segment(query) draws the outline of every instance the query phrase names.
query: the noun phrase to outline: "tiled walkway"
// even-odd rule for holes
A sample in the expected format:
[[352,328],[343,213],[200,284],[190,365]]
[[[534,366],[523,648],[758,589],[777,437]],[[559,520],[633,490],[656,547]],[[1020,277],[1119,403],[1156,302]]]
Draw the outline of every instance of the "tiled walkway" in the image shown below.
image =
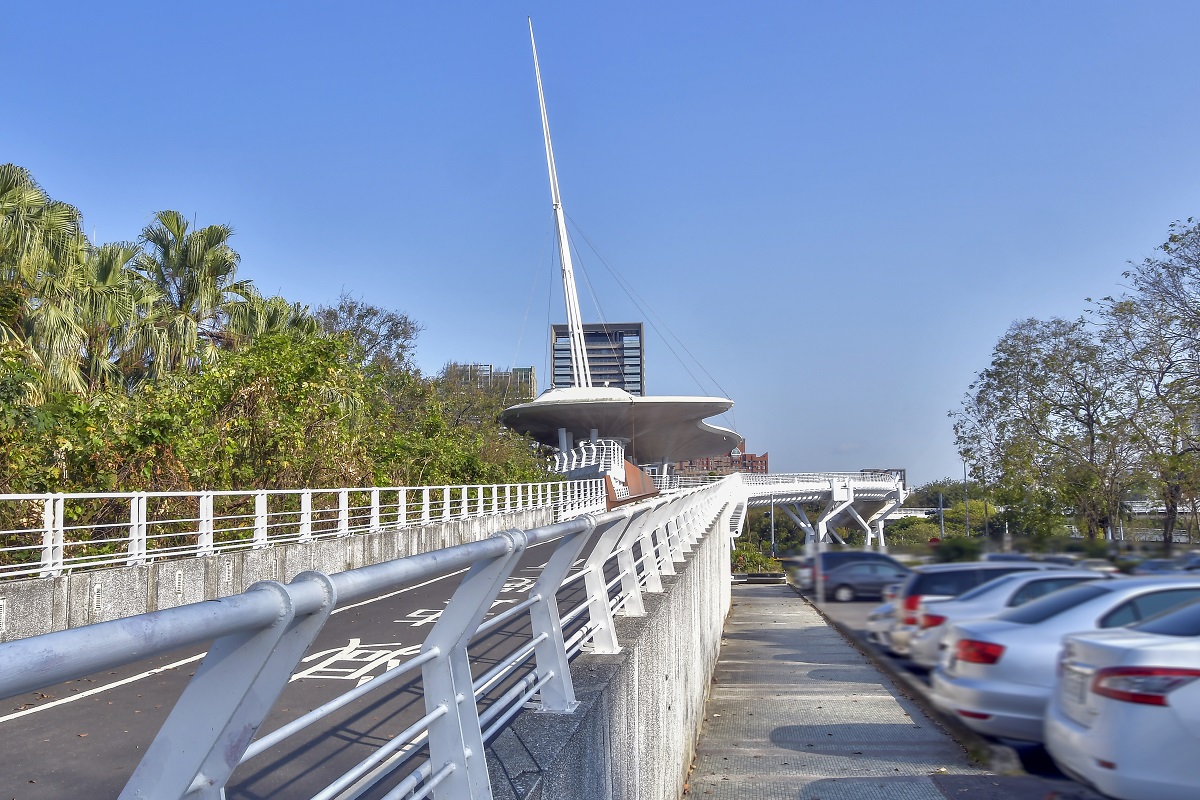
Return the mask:
[[787,586],[736,585],[718,666],[686,798],[690,800],[829,800],[875,798],[926,800],[1047,797],[1036,778],[994,776],[970,760],[961,746],[892,685],[891,681]]

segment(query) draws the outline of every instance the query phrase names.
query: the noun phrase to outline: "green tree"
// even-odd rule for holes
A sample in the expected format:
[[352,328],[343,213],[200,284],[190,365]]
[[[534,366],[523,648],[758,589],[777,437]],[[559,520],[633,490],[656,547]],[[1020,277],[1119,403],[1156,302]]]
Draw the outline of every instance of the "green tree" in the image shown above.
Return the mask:
[[1153,484],[1152,491],[1166,508],[1163,518],[1164,548],[1169,554],[1181,502],[1200,493],[1200,430],[1195,423],[1200,417],[1200,321],[1200,226],[1191,221],[1172,225],[1168,241],[1160,247],[1162,255],[1145,260],[1124,274],[1130,283],[1130,291],[1118,299],[1104,298],[1100,305],[1106,343],[1113,354],[1113,371],[1122,381],[1134,404],[1131,424],[1146,476]]
[[1031,486],[1055,497],[1061,509],[1069,509],[1080,518],[1092,538],[1117,514],[1123,491],[1137,458],[1128,421],[1129,399],[1115,378],[1101,341],[1080,321],[1030,319],[1013,324],[995,347],[991,365],[977,376],[959,410],[952,413],[957,444],[979,479],[996,486],[1001,495],[1012,496]]
[[183,214],[166,209],[155,214],[155,221],[142,230],[141,241],[146,250],[136,258],[134,268],[158,287],[162,297],[154,320],[163,330],[163,349],[153,354],[153,373],[160,374],[184,368],[195,370],[203,363],[211,362],[219,350],[231,348],[236,343],[225,329],[228,324],[236,330],[245,330],[251,325],[244,319],[253,312],[257,292],[249,281],[240,281],[236,278],[240,257],[228,243],[234,231],[229,225],[211,225],[192,231]]

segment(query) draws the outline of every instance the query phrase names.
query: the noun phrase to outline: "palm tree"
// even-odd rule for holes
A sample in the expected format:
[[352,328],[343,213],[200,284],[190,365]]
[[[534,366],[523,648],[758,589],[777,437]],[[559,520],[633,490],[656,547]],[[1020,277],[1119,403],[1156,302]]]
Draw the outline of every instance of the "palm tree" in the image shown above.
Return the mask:
[[116,243],[90,249],[83,265],[77,305],[78,321],[83,333],[79,348],[81,381],[88,392],[118,385],[132,385],[144,376],[149,355],[166,349],[156,314],[161,307],[162,295],[157,286],[130,268],[141,250],[132,243]]
[[72,338],[79,333],[70,315],[59,314],[55,308],[43,309],[45,290],[53,293],[62,289],[61,275],[79,258],[83,244],[80,228],[81,218],[77,209],[65,203],[51,200],[26,169],[12,164],[2,164],[0,168],[0,342],[18,343],[34,361],[70,359]]
[[163,335],[162,348],[154,353],[153,372],[160,373],[182,368],[195,369],[213,358],[218,350],[233,344],[226,330],[228,326],[245,329],[253,298],[258,295],[251,282],[235,280],[240,257],[227,243],[234,231],[228,225],[212,225],[189,231],[189,224],[180,212],[168,210],[155,213],[155,222],[143,229],[140,241],[147,249],[135,259],[134,269],[153,283],[162,295],[155,316]]
[[300,303],[293,303],[280,296],[264,298],[257,294],[247,301],[235,301],[234,305],[245,303],[246,308],[232,315],[226,331],[235,344],[245,344],[259,336],[269,334],[287,334],[314,335],[320,331],[320,325],[307,306]]

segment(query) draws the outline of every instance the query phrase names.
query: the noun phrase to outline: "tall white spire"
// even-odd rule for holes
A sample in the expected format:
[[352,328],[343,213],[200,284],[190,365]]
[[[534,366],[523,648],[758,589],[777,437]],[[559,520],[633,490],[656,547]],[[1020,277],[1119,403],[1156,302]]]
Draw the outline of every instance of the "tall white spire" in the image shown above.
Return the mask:
[[565,299],[574,386],[579,387],[591,387],[591,379],[586,350],[583,329],[570,252],[570,248],[558,184],[554,158],[531,18],[528,18],[544,135],[548,167]]

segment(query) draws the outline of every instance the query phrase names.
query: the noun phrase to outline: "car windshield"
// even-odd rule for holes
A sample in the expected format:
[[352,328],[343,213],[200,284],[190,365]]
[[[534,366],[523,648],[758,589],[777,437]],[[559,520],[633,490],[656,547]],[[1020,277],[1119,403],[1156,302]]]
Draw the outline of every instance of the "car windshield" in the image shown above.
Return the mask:
[[1016,607],[996,615],[995,618],[1021,624],[1036,624],[1102,595],[1111,590],[1093,583],[1088,583],[1057,591],[1021,606]]
[[1003,584],[1016,580],[1020,575],[1020,573],[1013,573],[1004,575],[1000,577],[992,579],[960,595],[957,599],[964,601],[972,600],[986,593]]
[[1162,635],[1191,637],[1200,636],[1200,600],[1187,605],[1169,610],[1130,627],[1137,630]]

